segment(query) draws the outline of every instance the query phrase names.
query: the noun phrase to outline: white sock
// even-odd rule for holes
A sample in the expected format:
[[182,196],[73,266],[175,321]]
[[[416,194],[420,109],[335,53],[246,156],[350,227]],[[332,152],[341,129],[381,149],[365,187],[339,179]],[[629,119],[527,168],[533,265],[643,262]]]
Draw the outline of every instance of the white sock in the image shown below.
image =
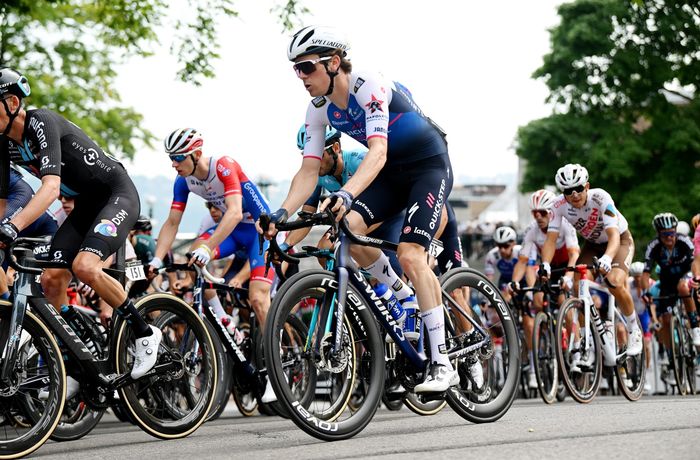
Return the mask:
[[215,296],[210,299],[207,299],[207,303],[214,309],[214,312],[217,317],[217,318],[221,319],[226,313],[221,304],[219,297],[215,295]]
[[637,317],[636,312],[633,312],[632,315],[628,316],[625,315],[626,327],[629,333],[630,332],[631,332],[638,328],[637,321]]
[[392,268],[387,256],[381,251],[379,258],[373,263],[368,266],[363,268],[367,271],[380,282],[385,284],[391,288],[398,300],[402,300],[413,294],[412,290],[404,283],[401,280]]
[[445,335],[444,314],[441,305],[422,313],[420,315],[429,338],[431,353],[431,360],[440,364],[446,365],[448,368],[453,369],[448,358],[445,343]]

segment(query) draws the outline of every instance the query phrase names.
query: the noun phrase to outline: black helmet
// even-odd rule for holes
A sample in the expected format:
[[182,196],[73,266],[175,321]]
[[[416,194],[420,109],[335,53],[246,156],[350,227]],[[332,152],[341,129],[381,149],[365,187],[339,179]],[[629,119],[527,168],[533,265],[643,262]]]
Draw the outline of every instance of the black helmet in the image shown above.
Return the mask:
[[138,231],[142,231],[146,232],[152,230],[152,225],[149,217],[144,215],[140,215],[137,221],[134,225],[133,230]]
[[31,91],[28,80],[27,78],[11,68],[0,68],[0,98],[8,94],[12,94],[21,99],[30,95]]

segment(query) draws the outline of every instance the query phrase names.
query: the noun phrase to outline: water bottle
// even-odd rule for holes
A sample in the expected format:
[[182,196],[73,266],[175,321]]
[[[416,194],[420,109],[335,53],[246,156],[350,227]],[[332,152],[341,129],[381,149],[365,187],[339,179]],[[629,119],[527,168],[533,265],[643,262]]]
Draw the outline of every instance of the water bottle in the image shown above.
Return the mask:
[[406,318],[406,313],[403,308],[387,285],[380,283],[375,286],[374,291],[379,297],[383,299],[392,317],[399,325],[403,327],[403,324]]
[[415,296],[411,295],[402,301],[400,306],[404,309],[405,315],[405,319],[403,327],[405,338],[417,340],[419,338],[420,334],[417,329],[417,319],[419,308]]

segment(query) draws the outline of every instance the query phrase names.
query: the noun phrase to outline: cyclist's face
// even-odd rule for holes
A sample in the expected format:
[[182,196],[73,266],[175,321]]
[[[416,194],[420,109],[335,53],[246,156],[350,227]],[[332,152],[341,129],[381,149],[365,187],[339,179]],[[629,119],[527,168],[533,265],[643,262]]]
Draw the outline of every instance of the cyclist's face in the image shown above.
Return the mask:
[[533,217],[537,223],[539,228],[543,230],[547,229],[550,220],[549,215],[549,210],[533,210],[532,213]]
[[658,232],[659,238],[665,247],[672,248],[675,244],[677,237],[676,228],[670,229],[665,229]]
[[515,244],[514,240],[509,242],[501,244],[498,244],[498,247],[500,255],[504,258],[510,258],[512,254],[513,248]]
[[194,173],[196,158],[194,154],[191,154],[186,156],[185,160],[178,162],[171,158],[171,164],[173,168],[177,171],[178,175],[185,177],[192,175]]
[[566,201],[574,207],[577,208],[581,208],[585,205],[587,198],[587,193],[589,189],[589,183],[586,183],[582,192],[573,191],[569,194],[564,194]]
[[330,146],[325,147],[324,152],[319,168],[319,175],[322,176],[335,174],[335,171],[332,171],[334,164],[333,157],[330,152],[335,152],[338,156],[338,164],[341,164],[340,152],[339,143],[336,142]]
[[[330,78],[327,73],[323,63],[328,63],[330,68],[335,68],[333,63],[335,57],[329,61],[325,62],[319,61],[312,65],[314,70],[307,73],[297,71],[298,78],[301,79],[306,89],[312,97],[323,96],[326,92],[330,83]],[[314,61],[320,58],[320,56],[315,54],[298,57],[295,61],[295,63],[300,63],[306,61]]]
[[74,199],[66,197],[61,195],[60,198],[62,208],[66,215],[69,215],[72,211],[74,207]]
[[214,222],[219,223],[223,215],[222,211],[217,207],[212,205],[209,209],[209,211],[210,215],[214,221]]

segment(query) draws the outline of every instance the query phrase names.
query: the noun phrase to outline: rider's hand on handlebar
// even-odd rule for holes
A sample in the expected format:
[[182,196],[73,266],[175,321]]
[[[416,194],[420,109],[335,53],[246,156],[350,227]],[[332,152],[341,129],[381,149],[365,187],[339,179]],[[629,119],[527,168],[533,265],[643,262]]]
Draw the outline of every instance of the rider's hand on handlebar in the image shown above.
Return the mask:
[[602,256],[598,259],[598,261],[599,271],[603,273],[604,274],[606,274],[610,272],[612,268],[612,258],[606,254]]
[[510,293],[516,293],[520,291],[520,283],[517,281],[512,281],[508,283],[507,288]]
[[188,265],[196,264],[201,267],[205,266],[211,259],[212,253],[210,248],[204,244],[202,244],[193,251],[189,260]]
[[571,291],[573,287],[573,281],[571,277],[569,276],[562,276],[560,279],[560,287],[566,291]]
[[331,210],[336,216],[336,221],[340,221],[343,217],[350,209],[354,198],[352,194],[345,190],[341,189],[331,194],[319,207],[319,212],[324,212],[329,205]]
[[275,237],[278,231],[275,224],[280,223],[285,223],[288,218],[288,212],[285,208],[280,208],[269,215],[265,214],[261,215],[255,224],[257,232],[269,240]]
[[0,243],[2,243],[2,246],[5,247],[9,246],[18,236],[19,230],[12,222],[8,221],[0,225]]
[[697,289],[700,285],[700,276],[696,277],[694,277],[688,280],[688,287],[691,289]]

